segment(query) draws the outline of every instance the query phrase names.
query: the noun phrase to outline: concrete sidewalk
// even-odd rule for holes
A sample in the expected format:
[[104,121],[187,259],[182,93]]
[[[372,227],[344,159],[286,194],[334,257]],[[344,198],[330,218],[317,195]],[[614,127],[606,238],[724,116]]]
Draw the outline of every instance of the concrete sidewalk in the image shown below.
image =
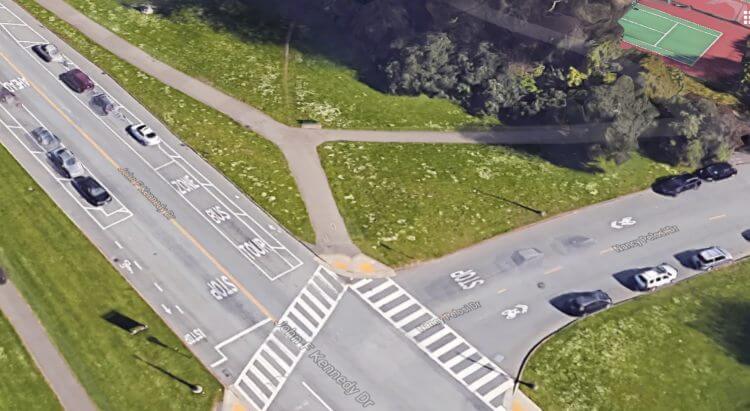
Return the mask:
[[43,327],[16,287],[10,282],[0,286],[0,308],[11,324],[48,383],[59,399],[64,409],[72,411],[93,411],[97,409],[93,402],[76,378],[62,356],[57,350]]

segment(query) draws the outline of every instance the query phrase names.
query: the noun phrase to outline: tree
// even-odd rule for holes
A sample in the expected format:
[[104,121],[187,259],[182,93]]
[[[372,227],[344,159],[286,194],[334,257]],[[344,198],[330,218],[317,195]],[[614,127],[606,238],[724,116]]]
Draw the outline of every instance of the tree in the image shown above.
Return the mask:
[[727,159],[735,144],[732,140],[731,122],[715,103],[703,98],[695,100],[681,99],[670,107],[670,111],[674,112],[675,118],[669,125],[671,130],[675,135],[668,138],[662,145],[663,151],[673,164],[684,164],[692,167],[696,167],[702,164]]
[[631,77],[623,75],[610,85],[606,84],[593,87],[586,97],[583,109],[584,121],[595,123],[609,123],[604,133],[604,154],[609,158],[621,163],[628,159],[631,152],[638,147],[637,140],[640,135],[652,125],[653,121],[658,115],[658,111],[645,95],[641,87],[637,86]]

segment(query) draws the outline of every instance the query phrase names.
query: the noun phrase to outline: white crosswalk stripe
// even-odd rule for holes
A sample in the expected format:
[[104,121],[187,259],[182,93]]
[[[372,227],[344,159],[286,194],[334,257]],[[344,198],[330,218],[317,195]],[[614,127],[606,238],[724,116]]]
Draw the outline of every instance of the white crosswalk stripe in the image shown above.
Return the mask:
[[[439,318],[391,279],[363,279],[352,284],[350,288],[393,326],[398,329],[432,359],[491,409],[499,411],[505,409],[502,405],[506,394],[513,386],[512,378],[447,325],[441,322],[427,329],[421,329],[420,324],[431,323]],[[388,307],[394,301],[404,297],[408,298],[404,302]],[[385,295],[381,295],[385,290],[390,290]],[[415,307],[419,307],[416,311],[411,312]]]
[[347,288],[339,279],[336,274],[320,265],[313,275],[277,322],[278,326],[273,329],[261,346],[253,355],[232,388],[259,410],[263,411],[267,409],[304,353],[309,343],[315,338],[338,304]]

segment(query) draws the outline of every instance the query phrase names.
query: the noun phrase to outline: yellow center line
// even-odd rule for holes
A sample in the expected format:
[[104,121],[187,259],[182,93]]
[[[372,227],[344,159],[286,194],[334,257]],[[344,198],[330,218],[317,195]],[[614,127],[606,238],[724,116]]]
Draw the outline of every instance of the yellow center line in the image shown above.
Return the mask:
[[714,220],[723,218],[727,216],[726,214],[720,214],[722,215],[718,215],[710,217],[709,216],[709,220]]
[[556,272],[562,270],[563,267],[561,266],[557,266],[544,272],[545,275],[551,274]]
[[500,294],[508,290],[504,288],[501,289],[500,288],[497,292],[497,294]]
[[[180,224],[174,219],[169,220],[178,230],[181,234],[185,237],[209,259],[214,266],[224,275],[230,278],[250,301],[267,317],[276,322],[276,319],[264,305],[235,278],[207,249]],[[71,125],[111,164],[117,169],[121,169],[118,163],[82,129],[56,104],[41,90],[36,86],[33,82],[29,81],[30,86]],[[1,52],[0,56],[4,59],[12,69],[16,71],[22,77],[26,77],[22,71],[15,65]]]

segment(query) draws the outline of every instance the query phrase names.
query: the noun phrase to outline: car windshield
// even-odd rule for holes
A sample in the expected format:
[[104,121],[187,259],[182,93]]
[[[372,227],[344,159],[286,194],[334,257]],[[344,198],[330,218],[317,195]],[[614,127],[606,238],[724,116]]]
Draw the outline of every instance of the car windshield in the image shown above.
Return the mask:
[[665,268],[661,266],[658,266],[657,268],[656,266],[654,270],[658,273],[665,273],[667,272]]
[[100,196],[106,192],[102,187],[100,187],[96,186],[98,187],[93,187],[89,189],[90,194],[97,197]]

